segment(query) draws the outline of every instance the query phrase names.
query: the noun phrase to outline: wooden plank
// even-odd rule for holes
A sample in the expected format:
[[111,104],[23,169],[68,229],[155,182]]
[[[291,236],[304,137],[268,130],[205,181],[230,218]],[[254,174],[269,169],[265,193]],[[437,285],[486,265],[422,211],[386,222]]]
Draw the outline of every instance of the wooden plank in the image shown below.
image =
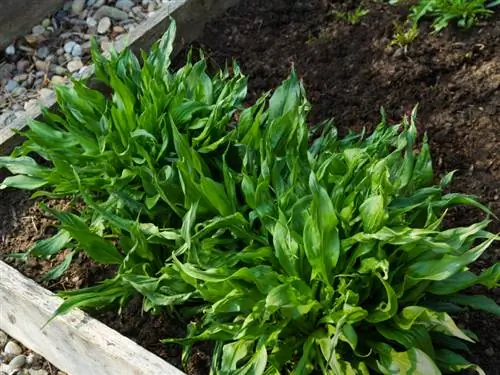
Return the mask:
[[0,25],[0,48],[2,50],[10,44],[17,38],[30,32],[32,27],[43,20],[45,18],[61,8],[65,0],[1,0]]
[[71,375],[185,375],[184,373],[142,347],[78,309],[74,309],[67,314],[56,318],[42,329],[43,326],[60,304],[63,301],[0,260],[0,329],[29,348],[40,354],[55,366]]
[[[184,45],[191,42],[201,35],[205,24],[212,19],[221,14],[228,8],[238,3],[240,0],[170,0],[164,4],[154,15],[143,23],[139,25],[128,34],[118,39],[115,43],[115,47],[119,52],[128,46],[137,54],[141,49],[148,50],[153,43],[161,37],[168,27],[170,23],[170,17],[174,18],[177,24],[177,33],[174,54],[178,52]],[[23,138],[13,132],[26,130],[27,118],[20,118],[9,125],[0,129],[0,155],[4,155],[8,154],[17,146],[22,142]],[[41,119],[41,113],[38,109],[33,112],[28,114],[30,118]],[[55,97],[48,101],[48,107],[55,109]]]

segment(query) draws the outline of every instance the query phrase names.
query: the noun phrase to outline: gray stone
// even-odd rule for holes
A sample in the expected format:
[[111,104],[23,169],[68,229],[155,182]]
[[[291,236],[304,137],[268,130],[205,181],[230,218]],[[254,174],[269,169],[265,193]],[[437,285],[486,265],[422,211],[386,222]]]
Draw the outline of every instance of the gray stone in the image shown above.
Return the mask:
[[97,22],[94,18],[90,17],[88,17],[86,21],[87,26],[90,28],[96,27],[97,26]]
[[18,355],[22,353],[22,348],[15,342],[11,340],[12,341],[8,341],[4,348],[4,352],[7,354],[16,355]]
[[122,10],[127,11],[134,6],[134,2],[130,0],[118,0],[115,5],[118,8]]
[[34,36],[39,36],[43,35],[45,31],[45,27],[41,25],[37,25],[32,28],[32,34],[36,35]]
[[19,74],[13,77],[13,81],[14,80],[19,83],[20,82],[26,81],[28,77],[28,74],[24,73],[20,74]]
[[80,59],[76,59],[71,61],[70,61],[67,66],[68,71],[72,73],[77,71],[81,69],[83,66],[83,64],[81,60]]
[[6,333],[2,331],[0,331],[0,348],[2,348],[2,350],[8,341],[8,337]]
[[17,67],[13,64],[7,64],[0,65],[0,79],[4,79],[10,77],[12,73],[16,68]]
[[16,64],[16,68],[18,72],[24,72],[28,68],[30,64],[28,60],[27,60],[21,59],[23,60],[19,60]]
[[5,54],[10,55],[14,55],[16,51],[14,45],[9,45],[5,50]]
[[73,2],[71,5],[71,9],[74,14],[80,15],[82,12],[85,6],[85,0],[73,0]]
[[91,5],[95,8],[98,8],[104,5],[107,2],[104,0],[92,0],[93,4]]
[[47,58],[50,53],[50,51],[48,47],[47,46],[43,46],[43,47],[38,48],[37,53],[37,57],[41,58],[39,59],[43,59]]
[[111,26],[111,21],[109,17],[103,17],[99,22],[98,24],[97,31],[100,34],[104,34],[108,32]]
[[115,20],[120,21],[122,21],[128,19],[128,14],[125,12],[121,10],[111,6],[103,5],[96,11],[93,17],[97,20],[99,20],[103,18],[104,17],[108,17]]
[[21,86],[16,88],[12,91],[12,95],[16,97],[23,95],[28,90],[24,87]]
[[50,64],[49,64],[44,61],[40,60],[36,60],[35,62],[35,66],[37,70],[42,71],[47,71],[49,67]]
[[[15,82],[17,81],[10,79],[5,86],[5,90],[8,92],[11,92],[19,86],[18,82]],[[11,343],[10,341],[7,345]]]
[[75,44],[75,45],[72,50],[72,53],[71,51],[72,56],[77,57],[82,56],[83,52],[83,50],[80,44]]
[[26,356],[22,355],[18,355],[12,359],[9,363],[9,368],[12,370],[14,370],[22,368],[26,363]]
[[59,65],[54,65],[52,66],[51,67],[51,71],[55,73],[57,75],[63,75],[68,71],[65,68]]
[[64,51],[69,54],[71,53],[73,49],[76,44],[74,41],[69,41],[64,44]]

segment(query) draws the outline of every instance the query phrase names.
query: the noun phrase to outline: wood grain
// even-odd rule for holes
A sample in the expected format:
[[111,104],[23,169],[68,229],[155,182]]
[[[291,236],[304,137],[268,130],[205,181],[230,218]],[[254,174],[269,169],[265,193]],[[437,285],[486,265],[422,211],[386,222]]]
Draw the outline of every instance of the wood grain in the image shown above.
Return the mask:
[[185,375],[184,373],[142,347],[78,309],[74,309],[67,314],[56,318],[46,326],[42,328],[60,304],[63,301],[0,260],[0,329],[44,357],[55,366],[71,375]]
[[30,32],[33,26],[41,22],[46,17],[50,15],[62,7],[64,0],[0,0],[0,49],[3,49],[13,42],[16,38],[24,35]]

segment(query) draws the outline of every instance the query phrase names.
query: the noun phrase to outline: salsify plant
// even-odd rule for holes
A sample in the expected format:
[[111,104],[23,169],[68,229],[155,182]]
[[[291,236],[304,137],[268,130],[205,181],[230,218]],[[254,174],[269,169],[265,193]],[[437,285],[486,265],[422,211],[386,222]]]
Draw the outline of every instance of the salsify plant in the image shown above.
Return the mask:
[[[125,304],[134,293],[144,296],[144,310],[167,311],[191,322],[185,338],[166,338],[184,346],[183,360],[187,360],[191,345],[199,341],[214,341],[211,374],[437,374],[479,368],[461,356],[476,338],[473,333],[457,327],[450,314],[474,307],[500,316],[500,307],[488,297],[461,292],[471,286],[498,287],[500,278],[499,263],[476,275],[467,268],[499,237],[487,231],[488,219],[468,226],[444,229],[442,223],[449,207],[467,204],[491,213],[472,196],[444,192],[452,177],[452,172],[435,185],[429,148],[425,137],[418,143],[414,113],[396,126],[387,126],[385,117],[371,135],[351,133],[342,139],[330,120],[310,129],[306,119],[310,106],[295,72],[272,93],[264,94],[253,106],[242,107],[247,82],[236,67],[234,75],[224,71],[212,78],[206,73],[204,59],[171,72],[168,65],[175,28],[174,24],[149,56],[143,55],[142,67],[127,50],[106,60],[94,53],[97,76],[114,90],[110,99],[78,82],[72,89],[59,89],[60,115],[46,113],[46,122],[31,122],[26,143],[9,158],[0,158],[0,163],[16,175],[4,180],[3,186],[36,189],[45,187],[48,195],[71,196],[86,202],[82,214],[49,210],[61,222],[59,234],[36,245],[31,254],[49,255],[69,246],[87,253],[98,262],[119,264],[116,276],[90,288],[60,293],[66,300],[57,311],[58,315],[73,307],[98,308],[114,303]],[[27,155],[33,151],[53,164],[43,168]]]
[[[413,24],[417,24],[421,19],[429,17],[433,19],[432,26],[435,32],[439,32],[448,26],[451,22],[455,22],[460,28],[469,28],[477,24],[478,20],[482,18],[486,18],[490,16],[494,13],[493,8],[497,7],[500,3],[498,0],[489,1],[485,0],[419,0],[416,4],[412,6],[409,18]],[[402,0],[390,0],[389,2],[392,4],[400,3]]]

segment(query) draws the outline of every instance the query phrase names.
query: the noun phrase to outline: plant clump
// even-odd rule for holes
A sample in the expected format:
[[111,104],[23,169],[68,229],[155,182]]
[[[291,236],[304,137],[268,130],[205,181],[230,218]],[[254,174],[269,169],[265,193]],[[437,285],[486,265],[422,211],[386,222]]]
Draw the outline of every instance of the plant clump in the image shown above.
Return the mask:
[[[92,287],[60,293],[65,299],[57,313],[63,313],[72,307],[99,308],[112,304],[124,305],[133,295],[143,295],[145,311],[173,313],[190,322],[186,338],[165,338],[184,346],[183,360],[188,358],[191,345],[199,341],[215,341],[211,374],[438,374],[471,368],[482,374],[482,369],[464,359],[468,344],[477,340],[473,333],[457,327],[450,314],[474,307],[500,316],[500,307],[486,296],[461,293],[470,286],[498,287],[500,276],[499,263],[476,275],[468,269],[498,237],[487,231],[488,219],[466,227],[442,228],[448,207],[466,204],[490,212],[472,196],[444,192],[452,177],[452,172],[435,184],[427,139],[418,140],[414,113],[397,125],[388,126],[384,118],[372,134],[352,133],[341,139],[330,120],[310,128],[307,117],[310,106],[295,71],[275,90],[245,107],[246,80],[236,64],[211,77],[203,57],[174,71],[169,67],[175,28],[173,21],[167,33],[140,62],[128,49],[106,61],[92,46],[97,78],[113,89],[110,98],[80,82],[57,90],[60,112],[46,113],[44,121],[31,121],[26,142],[9,157],[0,157],[0,165],[13,173],[1,186],[35,190],[34,196],[67,197],[86,203],[80,213],[49,210],[60,222],[58,234],[37,243],[26,255],[51,256],[64,249],[73,249],[56,274],[61,274],[75,252],[84,251],[98,263],[119,265],[116,276]],[[38,164],[31,156],[33,152],[51,163],[49,167]]]

